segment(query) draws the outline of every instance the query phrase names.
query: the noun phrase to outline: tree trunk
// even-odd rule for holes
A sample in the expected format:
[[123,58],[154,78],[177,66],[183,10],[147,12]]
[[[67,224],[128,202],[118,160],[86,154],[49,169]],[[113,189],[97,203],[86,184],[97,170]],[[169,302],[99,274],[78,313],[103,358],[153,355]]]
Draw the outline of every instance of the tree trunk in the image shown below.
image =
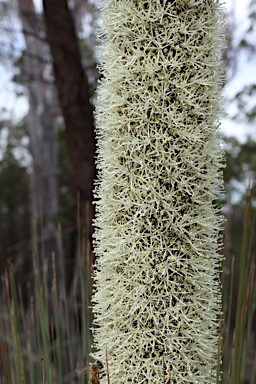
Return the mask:
[[[51,73],[51,64],[44,62],[44,58],[47,53],[47,47],[40,37],[42,30],[39,20],[35,12],[33,0],[19,0],[19,8],[26,46],[26,51],[24,55],[24,68],[25,76],[29,97],[29,112],[27,118],[27,122],[30,139],[30,149],[33,160],[33,171],[31,177],[31,187],[32,213],[37,225],[43,217],[44,224],[41,235],[43,238],[43,244],[38,244],[39,261],[42,266],[45,259],[48,260],[49,270],[52,263],[52,255],[54,252],[57,266],[59,263],[59,256],[57,236],[57,229],[53,222],[53,218],[56,214],[58,209],[57,166],[57,127],[58,107],[56,94],[54,86],[50,81]],[[48,284],[50,289],[52,282],[52,273],[48,273]],[[64,286],[60,276],[58,276],[58,283],[59,287]]]
[[[91,336],[89,329],[91,326],[90,294],[91,286],[90,276],[93,260],[93,256],[90,244],[90,235],[92,232],[92,219],[93,215],[92,198],[93,181],[95,176],[94,156],[95,148],[93,109],[90,101],[89,86],[87,78],[82,65],[82,61],[73,19],[66,0],[43,0],[46,28],[48,41],[51,49],[55,78],[61,107],[64,119],[67,144],[69,156],[71,175],[78,206],[78,210],[80,215],[80,230],[82,234],[81,239],[75,262],[74,273],[76,277],[81,276],[81,260],[83,260],[86,272],[84,277],[85,296],[86,304],[88,311],[86,314],[86,324],[83,328],[82,338],[86,333],[85,339],[86,349],[92,344],[90,340]],[[73,279],[74,283],[70,292],[70,298],[73,298],[73,289],[76,289],[76,278]],[[85,353],[86,360],[88,357],[88,349]],[[83,253],[79,258],[79,252]]]
[[73,19],[66,0],[43,0],[43,4],[45,15],[45,21],[48,41],[51,49],[55,78],[59,97],[60,105],[62,110],[66,128],[66,137],[69,154],[71,171],[75,192],[79,191],[81,202],[81,207],[82,227],[86,228],[86,206],[89,201],[90,208],[90,224],[93,215],[92,204],[92,196],[93,180],[95,176],[94,156],[95,150],[93,110],[90,99],[88,82],[83,67],[76,33]]

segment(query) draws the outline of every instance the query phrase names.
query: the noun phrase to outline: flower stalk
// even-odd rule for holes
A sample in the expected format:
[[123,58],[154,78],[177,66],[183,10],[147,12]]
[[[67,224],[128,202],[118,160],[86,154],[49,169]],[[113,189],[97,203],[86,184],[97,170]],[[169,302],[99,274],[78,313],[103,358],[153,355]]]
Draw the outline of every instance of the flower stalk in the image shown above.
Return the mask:
[[220,94],[222,77],[220,70],[223,27],[220,14],[220,2],[216,0],[107,0],[102,7],[103,23],[102,28],[101,65],[102,79],[98,91],[97,123],[99,180],[96,187],[95,251],[97,257],[93,300],[95,319],[94,338],[96,351],[93,356],[106,364],[106,349],[111,384],[132,383],[166,384],[171,377],[172,384],[217,383],[218,325],[221,308],[221,293],[219,277],[222,217],[214,201],[222,183],[222,153],[219,134],[219,118],[222,104]]

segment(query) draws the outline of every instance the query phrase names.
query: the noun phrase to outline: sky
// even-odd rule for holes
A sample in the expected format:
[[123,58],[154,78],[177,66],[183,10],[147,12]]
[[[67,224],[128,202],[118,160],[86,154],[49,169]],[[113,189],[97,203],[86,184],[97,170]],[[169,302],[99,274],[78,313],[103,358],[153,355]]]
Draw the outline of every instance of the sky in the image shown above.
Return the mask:
[[[229,80],[223,92],[224,97],[229,99],[245,86],[256,82],[255,59],[248,63],[248,58],[242,55],[240,55],[237,65],[237,72],[233,79]],[[235,122],[230,118],[237,110],[234,105],[226,105],[225,107],[226,117],[222,118],[222,129],[224,133],[229,136],[233,135],[237,137],[243,142],[248,134],[249,134],[256,139],[256,131],[255,127],[244,123]],[[235,37],[235,43],[240,38],[244,36],[248,23],[247,17],[250,0],[226,0],[225,5],[227,10],[233,12],[237,33]]]

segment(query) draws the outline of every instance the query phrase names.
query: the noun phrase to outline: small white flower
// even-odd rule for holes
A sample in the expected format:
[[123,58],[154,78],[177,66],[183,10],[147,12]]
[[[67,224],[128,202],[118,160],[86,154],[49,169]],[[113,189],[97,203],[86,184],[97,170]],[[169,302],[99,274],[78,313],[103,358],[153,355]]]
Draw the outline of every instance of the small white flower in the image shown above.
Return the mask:
[[220,2],[216,0],[106,0],[102,9],[103,19],[101,57],[101,68],[103,79],[99,88],[97,119],[99,181],[95,193],[96,201],[95,240],[96,264],[94,301],[95,326],[94,330],[95,358],[106,363],[107,349],[111,384],[143,383],[148,384],[162,384],[171,378],[173,384],[216,384],[216,366],[218,347],[218,321],[221,310],[221,296],[219,279],[222,218],[214,202],[221,180],[222,154],[219,135],[219,114],[221,110],[220,42],[222,38],[222,23],[219,16]]

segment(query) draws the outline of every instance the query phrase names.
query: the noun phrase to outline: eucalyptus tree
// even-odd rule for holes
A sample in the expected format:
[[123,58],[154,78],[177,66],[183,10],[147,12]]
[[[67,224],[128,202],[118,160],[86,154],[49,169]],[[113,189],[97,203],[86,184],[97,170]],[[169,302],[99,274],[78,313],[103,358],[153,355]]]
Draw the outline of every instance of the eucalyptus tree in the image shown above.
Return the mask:
[[97,123],[99,180],[95,191],[96,213],[95,249],[97,260],[96,265],[94,303],[95,323],[94,334],[95,340],[93,357],[108,365],[111,384],[132,383],[171,383],[175,384],[216,383],[218,379],[218,331],[221,308],[221,291],[219,279],[222,218],[219,207],[213,203],[222,186],[222,152],[219,131],[219,119],[222,108],[220,93],[222,78],[220,67],[223,36],[223,24],[221,16],[221,3],[217,0],[107,0],[102,3],[103,22],[101,32],[102,45],[100,49],[102,78],[98,91]]

